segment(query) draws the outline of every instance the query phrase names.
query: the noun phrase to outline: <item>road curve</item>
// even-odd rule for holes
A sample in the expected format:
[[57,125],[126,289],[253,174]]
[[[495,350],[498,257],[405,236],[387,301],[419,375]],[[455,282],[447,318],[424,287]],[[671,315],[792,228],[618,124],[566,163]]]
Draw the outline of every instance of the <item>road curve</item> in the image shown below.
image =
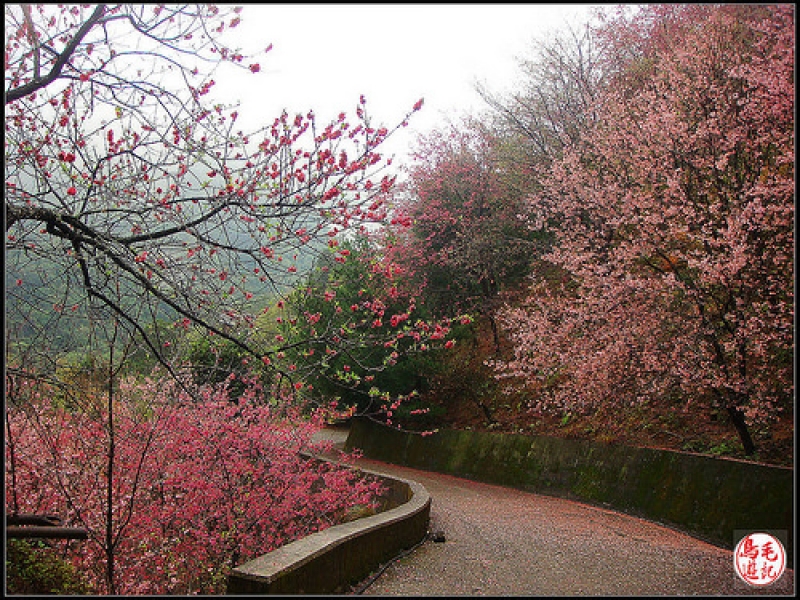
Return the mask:
[[[353,594],[397,596],[426,595],[480,596],[484,595],[577,596],[794,595],[794,572],[787,569],[780,579],[767,587],[751,587],[738,578],[734,570],[732,552],[647,520],[577,502],[361,458],[355,464],[366,469],[417,481],[427,489],[432,498],[430,532],[444,532],[444,541],[427,540],[409,554],[391,563],[375,580],[368,579],[353,588]],[[326,430],[321,435],[332,438],[340,447],[346,437],[346,431]]]

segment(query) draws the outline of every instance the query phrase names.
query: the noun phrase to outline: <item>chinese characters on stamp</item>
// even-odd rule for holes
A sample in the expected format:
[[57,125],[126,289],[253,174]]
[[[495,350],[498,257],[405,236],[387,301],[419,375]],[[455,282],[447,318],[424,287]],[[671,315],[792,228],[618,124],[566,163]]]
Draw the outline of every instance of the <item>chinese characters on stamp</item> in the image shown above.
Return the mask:
[[748,584],[756,586],[768,585],[776,581],[783,574],[786,564],[786,554],[783,546],[778,539],[768,533],[751,533],[740,540],[734,551],[734,565],[737,575]]

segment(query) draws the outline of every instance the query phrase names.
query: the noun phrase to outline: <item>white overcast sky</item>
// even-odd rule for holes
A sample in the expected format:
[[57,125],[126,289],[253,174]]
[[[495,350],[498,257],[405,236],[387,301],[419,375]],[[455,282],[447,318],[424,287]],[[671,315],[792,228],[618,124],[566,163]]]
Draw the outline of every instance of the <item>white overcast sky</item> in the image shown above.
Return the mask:
[[[322,123],[344,111],[352,118],[361,93],[367,98],[367,108],[376,125],[396,125],[419,98],[425,98],[424,108],[413,117],[409,127],[386,150],[401,159],[419,132],[426,132],[448,117],[456,118],[464,112],[474,114],[486,107],[475,90],[475,82],[483,82],[490,90],[499,92],[513,88],[518,75],[517,56],[531,56],[531,42],[570,24],[579,25],[588,21],[592,5],[550,4],[246,4],[241,14],[242,23],[230,32],[229,44],[238,47],[262,66],[259,74],[236,74],[226,68],[215,73],[215,95],[226,102],[239,100],[242,125],[244,129],[269,124],[285,108],[292,115],[313,110]],[[274,47],[267,55],[262,51],[271,43]]]

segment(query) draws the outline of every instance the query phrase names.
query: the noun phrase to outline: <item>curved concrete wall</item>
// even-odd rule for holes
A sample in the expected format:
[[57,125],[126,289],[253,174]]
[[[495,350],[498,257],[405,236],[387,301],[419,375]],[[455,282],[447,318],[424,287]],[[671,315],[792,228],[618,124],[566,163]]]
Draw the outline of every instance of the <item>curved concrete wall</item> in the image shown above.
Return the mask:
[[743,535],[757,531],[785,532],[788,563],[793,566],[794,484],[793,469],[677,452],[549,437],[490,433],[456,430],[444,430],[429,436],[402,432],[366,419],[354,419],[345,449],[359,448],[369,458],[522,489],[534,492],[565,497],[606,506],[675,527],[714,544],[731,549]]
[[389,491],[384,501],[391,508],[372,516],[360,518],[354,521],[337,525],[292,542],[233,569],[228,578],[227,594],[323,594],[343,591],[347,585],[359,582],[383,563],[419,542],[427,535],[431,500],[425,488],[416,482],[394,478],[362,469],[364,473],[376,476],[388,485]]

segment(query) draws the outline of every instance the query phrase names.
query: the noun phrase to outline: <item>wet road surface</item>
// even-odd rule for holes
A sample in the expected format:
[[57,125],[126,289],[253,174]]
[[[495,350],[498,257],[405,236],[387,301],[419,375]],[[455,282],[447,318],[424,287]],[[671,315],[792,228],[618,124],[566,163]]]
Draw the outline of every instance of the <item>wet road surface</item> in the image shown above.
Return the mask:
[[[432,496],[430,531],[444,533],[444,541],[427,540],[407,555],[389,564],[373,581],[371,577],[353,588],[353,594],[396,596],[423,595],[628,596],[747,595],[794,595],[794,572],[788,569],[778,581],[766,587],[752,587],[740,580],[734,570],[732,552],[655,523],[591,505],[360,458],[355,465],[374,471],[420,482]],[[346,431],[324,430],[340,447],[346,438]]]

